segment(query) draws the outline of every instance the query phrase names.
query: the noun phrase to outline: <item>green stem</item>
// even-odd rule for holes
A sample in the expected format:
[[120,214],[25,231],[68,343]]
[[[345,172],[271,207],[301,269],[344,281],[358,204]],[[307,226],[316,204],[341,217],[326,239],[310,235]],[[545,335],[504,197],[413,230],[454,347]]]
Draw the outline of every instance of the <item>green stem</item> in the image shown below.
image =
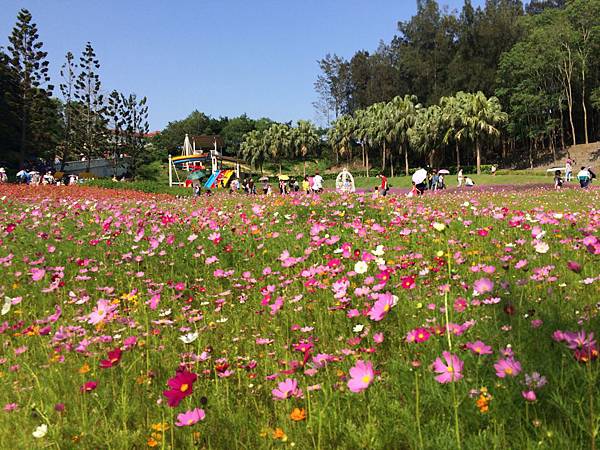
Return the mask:
[[419,387],[418,374],[415,369],[415,393],[416,409],[415,413],[418,433],[419,443],[419,448],[424,449],[423,437],[422,434],[420,418],[420,394]]

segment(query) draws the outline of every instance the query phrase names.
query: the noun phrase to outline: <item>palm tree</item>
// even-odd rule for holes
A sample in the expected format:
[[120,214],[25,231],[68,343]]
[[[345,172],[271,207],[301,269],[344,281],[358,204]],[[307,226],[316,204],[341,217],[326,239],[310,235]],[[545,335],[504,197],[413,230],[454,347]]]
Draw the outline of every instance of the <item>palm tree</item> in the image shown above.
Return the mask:
[[427,156],[430,167],[434,167],[434,158],[436,154],[436,150],[440,147],[443,141],[445,131],[442,119],[442,108],[436,105],[433,105],[427,108],[418,108],[415,122],[412,128],[408,132],[410,140],[411,146],[420,153]]
[[462,111],[462,106],[461,97],[467,94],[460,92],[455,95],[457,96],[447,97],[442,97],[439,102],[441,108],[442,120],[445,130],[443,141],[447,145],[452,141],[454,142],[455,146],[457,169],[460,169],[461,162],[459,145],[460,141],[459,136],[463,135],[460,133],[460,131],[465,125],[462,119],[464,115]]
[[[405,171],[407,177],[409,174],[409,165],[408,154],[409,140],[408,131],[414,126],[416,119],[418,110],[420,106],[417,102],[417,97],[413,95],[407,95],[403,97],[396,97],[388,104],[389,118],[389,130],[388,134],[390,143],[395,143],[399,146],[400,154],[404,153],[405,165]],[[393,175],[393,163],[392,165],[392,177]]]
[[288,155],[291,147],[291,138],[290,127],[285,124],[274,124],[266,131],[265,138],[270,156],[275,160],[277,160],[279,167],[279,172],[281,175],[281,159]]
[[296,128],[291,129],[291,136],[292,146],[294,149],[294,153],[301,156],[303,160],[303,173],[306,177],[306,157],[310,150],[314,150],[319,145],[320,139],[315,126],[309,121],[303,120],[299,120]]
[[366,170],[366,176],[369,177],[369,152],[370,124],[371,118],[368,110],[357,110],[354,117],[355,123],[354,138],[360,143],[362,150],[362,163]]
[[465,137],[475,143],[476,155],[477,174],[481,174],[481,141],[486,138],[499,136],[500,132],[496,126],[507,121],[509,116],[502,109],[499,100],[495,97],[488,98],[480,91],[475,94],[467,94],[463,95],[462,105],[464,114],[461,119],[465,125],[455,136],[460,140]]
[[328,132],[328,139],[336,155],[336,160],[339,164],[338,155],[351,155],[351,149],[353,140],[353,137],[356,126],[355,119],[348,115],[341,116],[333,122],[331,127]]
[[253,130],[243,136],[243,140],[240,146],[241,153],[243,158],[254,166],[259,168],[262,175],[263,169],[263,165],[269,154],[268,147],[265,137],[265,132],[257,130]]

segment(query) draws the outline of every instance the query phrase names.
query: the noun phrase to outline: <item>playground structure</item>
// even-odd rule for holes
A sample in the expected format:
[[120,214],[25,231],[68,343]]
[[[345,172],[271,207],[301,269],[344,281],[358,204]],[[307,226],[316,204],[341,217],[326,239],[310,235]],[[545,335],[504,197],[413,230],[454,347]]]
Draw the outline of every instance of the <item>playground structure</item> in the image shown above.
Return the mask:
[[[205,170],[210,166],[210,175],[203,185],[206,189],[212,189],[218,187],[226,187],[233,177],[240,178],[240,168],[241,164],[239,160],[221,155],[214,151],[211,151],[207,153],[169,157],[169,186],[185,186],[188,174],[198,170]],[[180,177],[179,171],[185,172],[186,176]]]

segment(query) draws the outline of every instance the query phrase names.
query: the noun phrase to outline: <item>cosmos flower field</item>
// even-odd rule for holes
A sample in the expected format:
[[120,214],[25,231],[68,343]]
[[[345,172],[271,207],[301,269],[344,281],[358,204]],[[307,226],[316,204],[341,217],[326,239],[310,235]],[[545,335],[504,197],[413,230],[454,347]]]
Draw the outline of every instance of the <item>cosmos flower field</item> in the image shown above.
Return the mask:
[[360,194],[346,197],[331,193],[320,196],[258,197],[218,195],[192,200],[159,195],[81,187],[38,187],[0,185],[0,442],[15,448],[362,448],[377,449],[432,448],[595,448],[599,441],[598,346],[600,295],[600,190],[555,192],[546,188],[453,193],[415,199],[394,196],[376,199]]

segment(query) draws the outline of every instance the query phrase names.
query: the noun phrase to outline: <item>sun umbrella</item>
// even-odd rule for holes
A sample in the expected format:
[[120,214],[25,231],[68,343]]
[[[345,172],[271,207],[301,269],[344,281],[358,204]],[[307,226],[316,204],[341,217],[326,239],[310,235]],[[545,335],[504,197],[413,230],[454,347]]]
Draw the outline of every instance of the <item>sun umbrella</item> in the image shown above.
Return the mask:
[[289,180],[289,176],[287,175],[279,175],[279,180],[283,181],[287,181]]
[[188,180],[199,180],[205,177],[207,175],[202,171],[197,171],[190,173],[187,177]]
[[419,169],[414,173],[412,177],[412,181],[416,184],[419,184],[426,180],[427,176],[427,171],[424,169]]
[[260,180],[258,181],[263,182],[268,182],[269,180],[270,179],[266,176],[264,176],[258,179]]
[[441,170],[440,169],[438,173],[441,174],[445,175],[449,175],[451,173],[448,170],[444,169]]

